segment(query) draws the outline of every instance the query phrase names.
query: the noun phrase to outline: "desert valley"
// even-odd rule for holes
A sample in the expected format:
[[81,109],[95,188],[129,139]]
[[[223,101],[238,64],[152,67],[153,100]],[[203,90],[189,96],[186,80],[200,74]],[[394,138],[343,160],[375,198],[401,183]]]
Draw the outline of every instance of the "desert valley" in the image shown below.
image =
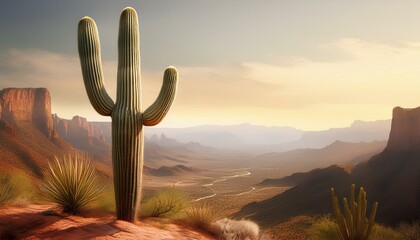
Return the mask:
[[31,240],[115,239],[170,240],[420,240],[420,58],[419,1],[265,1],[245,0],[237,1],[81,0],[63,1],[0,1],[0,240],[26,239]]
[[[283,128],[255,126],[248,124],[229,126],[203,126],[195,128],[172,129],[162,128],[146,128],[143,199],[147,198],[162,189],[174,187],[185,193],[192,204],[206,203],[212,206],[220,216],[251,219],[266,229],[272,229],[296,217],[327,214],[331,212],[328,190],[333,186],[340,195],[345,195],[352,183],[365,187],[371,201],[380,201],[380,209],[377,215],[377,221],[388,226],[395,226],[402,221],[415,221],[420,215],[420,166],[418,149],[420,141],[420,109],[404,109],[396,107],[393,113],[393,119],[370,122],[357,121],[349,127],[316,132],[307,132],[287,127]],[[104,122],[90,122],[79,115],[67,120],[51,113],[51,98],[47,88],[5,89],[0,91],[0,142],[1,174],[23,175],[32,183],[25,183],[35,187],[42,182],[43,170],[54,156],[64,156],[73,152],[82,152],[89,155],[97,168],[108,180],[108,188],[112,188],[111,133],[111,124]],[[109,191],[99,203],[98,208],[113,212],[113,192]],[[26,199],[23,193],[20,205],[36,200],[35,194]],[[1,226],[11,223],[3,222]]]

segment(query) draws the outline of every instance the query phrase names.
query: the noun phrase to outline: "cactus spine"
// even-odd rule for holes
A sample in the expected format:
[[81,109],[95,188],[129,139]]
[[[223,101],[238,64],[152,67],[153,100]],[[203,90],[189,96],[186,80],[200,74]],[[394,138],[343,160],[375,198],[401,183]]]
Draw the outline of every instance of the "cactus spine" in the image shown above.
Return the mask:
[[141,107],[140,58],[140,44],[137,13],[133,8],[125,8],[121,14],[119,27],[118,50],[117,94],[115,104],[107,93],[103,82],[103,78],[98,31],[94,20],[89,17],[82,18],[78,25],[78,47],[84,83],[90,102],[98,113],[105,116],[111,116],[112,122],[112,156],[117,218],[131,222],[136,219],[139,205],[142,181],[143,161],[143,126],[153,126],[162,121],[169,109],[175,97],[178,75],[177,70],[171,66],[164,71],[163,84],[158,97],[152,105],[143,112]]
[[355,197],[355,185],[351,184],[350,201],[349,203],[346,198],[343,198],[343,202],[344,214],[342,214],[338,199],[335,195],[334,188],[330,190],[332,202],[333,210],[336,220],[338,227],[338,233],[341,240],[364,240],[369,239],[374,223],[375,218],[378,205],[378,202],[375,202],[372,206],[371,210],[370,219],[366,218],[367,204],[366,193],[361,186],[359,193],[357,197],[357,203]]

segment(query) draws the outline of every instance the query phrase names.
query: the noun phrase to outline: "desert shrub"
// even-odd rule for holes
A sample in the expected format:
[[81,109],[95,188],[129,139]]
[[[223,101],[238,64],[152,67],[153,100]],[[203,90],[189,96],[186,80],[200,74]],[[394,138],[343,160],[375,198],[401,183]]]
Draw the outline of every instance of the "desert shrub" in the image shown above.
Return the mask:
[[104,182],[99,173],[89,160],[85,156],[77,155],[72,155],[62,159],[61,162],[57,157],[55,160],[48,163],[48,167],[44,172],[44,182],[41,188],[43,196],[50,201],[56,203],[63,208],[63,212],[71,214],[77,214],[100,196],[105,186]]
[[[323,217],[316,219],[312,226],[308,230],[309,240],[337,240],[341,239],[338,232],[335,222],[331,218],[327,217]],[[403,240],[402,236],[397,232],[390,228],[377,224],[376,223],[373,227],[371,235],[368,239],[371,240]],[[354,239],[359,239],[358,237]]]
[[403,239],[408,240],[420,240],[420,221],[416,221],[412,223],[407,223],[405,222],[398,225],[397,230],[403,237]]
[[309,226],[308,232],[307,230],[309,236],[310,236],[309,240],[334,240],[338,239],[337,227],[335,223],[330,217],[326,216],[318,218],[317,218],[310,228]]
[[11,182],[11,176],[7,174],[2,174],[0,177],[0,206],[2,206],[12,201],[16,196],[16,191],[14,188],[14,187]]
[[343,206],[344,214],[343,214],[339,205],[338,199],[335,195],[334,189],[331,187],[331,195],[333,210],[338,228],[338,232],[341,240],[355,240],[353,239],[364,240],[369,239],[372,229],[374,225],[374,221],[378,204],[376,201],[372,206],[371,210],[370,219],[366,218],[367,202],[366,197],[366,193],[363,188],[360,188],[359,193],[357,197],[355,195],[355,185],[351,184],[350,201],[348,202],[346,198],[343,198]]
[[251,221],[247,220],[233,220],[225,218],[226,219],[219,220],[211,224],[211,231],[218,239],[223,240],[240,240],[244,239],[253,240],[258,240],[259,236],[259,226],[255,223]]
[[396,231],[391,228],[387,227],[377,224],[375,224],[372,232],[371,238],[368,239],[371,240],[403,240],[402,236]]
[[192,226],[196,228],[204,231],[209,232],[211,231],[211,223],[215,221],[216,219],[216,215],[215,211],[207,204],[205,203],[201,205],[195,205],[188,207],[190,208],[185,209],[186,221]]
[[169,187],[171,188],[166,188],[158,192],[153,196],[146,200],[144,204],[140,207],[140,216],[145,217],[173,217],[179,213],[187,207],[187,199],[184,193],[174,187]]
[[39,192],[37,187],[33,180],[26,174],[22,172],[15,172],[11,177],[10,181],[12,186],[16,193],[16,197],[13,201],[12,204],[16,206],[24,206],[39,201]]

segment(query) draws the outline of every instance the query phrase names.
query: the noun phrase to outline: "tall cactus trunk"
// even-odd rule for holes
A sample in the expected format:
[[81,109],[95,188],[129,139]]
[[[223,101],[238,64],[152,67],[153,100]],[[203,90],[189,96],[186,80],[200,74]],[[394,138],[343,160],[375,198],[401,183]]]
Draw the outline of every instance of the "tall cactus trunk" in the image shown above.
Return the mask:
[[85,86],[90,102],[98,113],[105,116],[111,116],[112,122],[112,156],[115,194],[117,215],[118,219],[132,222],[136,219],[140,200],[142,181],[143,159],[143,126],[153,126],[162,121],[169,109],[175,97],[178,75],[177,70],[172,67],[165,69],[163,84],[158,97],[153,104],[142,114],[141,102],[140,65],[140,45],[137,14],[133,8],[125,8],[121,14],[119,30],[118,47],[117,99],[115,104],[107,93],[103,81],[99,39],[95,22],[89,16],[80,20],[78,28],[78,41],[79,53]]
[[137,217],[136,215],[139,204],[141,191],[142,181],[143,159],[143,131],[141,121],[133,114],[129,112],[125,113],[122,111],[118,114],[112,114],[112,150],[115,197],[117,210],[117,218],[122,220],[133,221]]
[[117,98],[116,107],[111,115],[112,121],[112,143],[113,165],[115,196],[117,211],[117,218],[130,221],[135,219],[139,203],[142,179],[143,151],[143,137],[140,94],[141,94],[140,81],[140,61],[139,38],[137,14],[133,11],[123,11],[121,15],[120,20],[118,43],[118,62],[117,85]]

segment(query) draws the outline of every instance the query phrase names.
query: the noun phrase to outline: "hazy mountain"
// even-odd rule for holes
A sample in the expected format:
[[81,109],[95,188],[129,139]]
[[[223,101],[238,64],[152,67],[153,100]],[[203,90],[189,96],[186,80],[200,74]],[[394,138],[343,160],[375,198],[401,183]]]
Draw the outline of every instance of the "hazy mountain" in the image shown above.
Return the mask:
[[386,145],[386,141],[377,141],[369,143],[362,142],[358,143],[352,143],[337,141],[321,149],[299,149],[286,152],[277,153],[277,152],[262,154],[247,160],[242,160],[242,165],[252,167],[263,167],[278,168],[278,175],[288,175],[297,172],[309,171],[316,168],[327,167],[334,164],[356,164],[360,162],[368,160],[373,156],[383,151]]
[[[222,149],[238,150],[252,153],[283,152],[296,149],[309,148],[322,148],[336,141],[350,142],[352,143],[363,142],[384,141],[388,139],[388,135],[390,128],[391,120],[380,120],[371,122],[355,121],[350,127],[338,128],[334,128],[322,131],[304,131],[289,127],[273,127],[257,126],[249,124],[231,125],[223,126],[211,125],[183,128],[158,128],[160,127],[145,128],[145,136],[150,138],[154,135],[158,136],[162,134],[166,136],[182,143],[194,142],[206,146]],[[101,129],[105,137],[106,141],[110,141],[111,133],[111,128],[110,123],[98,122],[93,122],[94,125]]]
[[247,205],[235,216],[239,217],[248,216],[264,225],[275,225],[294,216],[304,214],[322,214],[331,212],[331,204],[329,196],[329,187],[334,187],[339,196],[348,195],[351,182],[355,183],[358,187],[363,186],[366,190],[368,195],[369,207],[373,201],[379,201],[379,207],[377,215],[377,221],[394,225],[401,221],[409,221],[420,219],[420,108],[412,109],[404,109],[397,107],[393,112],[392,127],[388,144],[384,151],[368,160],[356,166],[350,174],[342,168],[334,166],[328,168],[315,170],[303,175],[291,177],[287,180],[295,180],[296,186],[279,195],[264,201]]
[[302,135],[303,131],[289,127],[274,127],[256,126],[249,124],[239,124],[241,125],[220,126],[214,125],[210,125],[186,128],[151,128],[146,130],[146,134],[159,134],[163,133],[168,136],[182,142],[191,142],[189,141],[197,142],[203,145],[212,147],[230,149],[241,148],[245,146],[272,144],[281,144],[299,139]]
[[158,177],[175,176],[180,176],[193,173],[197,173],[200,172],[196,169],[182,165],[178,165],[170,167],[164,166],[157,168],[152,168],[145,166],[143,170],[145,174],[154,176]]
[[[357,120],[352,123],[350,127],[338,128],[333,128],[322,131],[306,131],[299,140],[283,144],[276,146],[278,152],[286,151],[303,148],[322,148],[336,141],[349,142],[353,143],[362,142],[384,141],[388,140],[391,124],[391,120],[381,120],[369,122],[361,121]],[[273,148],[274,146],[269,147]]]
[[362,142],[383,141],[388,139],[391,122],[391,120],[380,120],[372,122],[356,121],[349,127],[339,128],[333,128],[322,131],[304,131],[288,127],[271,127],[255,126],[248,124],[229,126],[204,126],[192,128],[174,129],[166,128],[160,129],[158,128],[148,129],[149,132],[165,133],[168,136],[181,141],[194,141],[207,146],[226,148],[245,148],[250,147],[256,151],[263,152],[275,151],[280,152],[296,149],[305,148],[321,148],[331,144],[336,141],[351,142],[353,143]]

